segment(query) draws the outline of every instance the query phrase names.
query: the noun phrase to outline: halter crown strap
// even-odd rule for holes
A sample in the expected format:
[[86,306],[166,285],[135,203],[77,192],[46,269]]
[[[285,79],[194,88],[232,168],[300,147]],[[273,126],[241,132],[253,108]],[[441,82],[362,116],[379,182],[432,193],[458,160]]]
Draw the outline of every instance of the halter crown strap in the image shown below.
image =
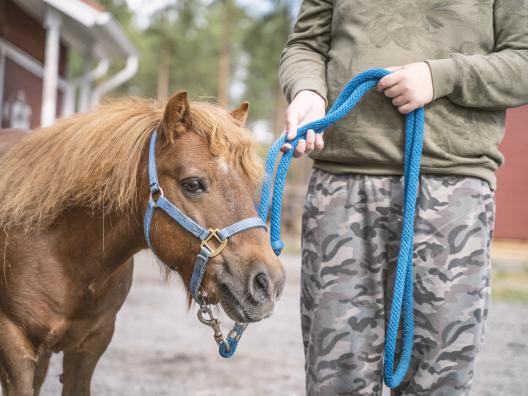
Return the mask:
[[149,186],[152,193],[160,192],[161,190],[158,179],[157,174],[157,170],[155,154],[155,149],[157,138],[157,130],[154,130],[151,137],[149,145],[148,171],[149,179]]

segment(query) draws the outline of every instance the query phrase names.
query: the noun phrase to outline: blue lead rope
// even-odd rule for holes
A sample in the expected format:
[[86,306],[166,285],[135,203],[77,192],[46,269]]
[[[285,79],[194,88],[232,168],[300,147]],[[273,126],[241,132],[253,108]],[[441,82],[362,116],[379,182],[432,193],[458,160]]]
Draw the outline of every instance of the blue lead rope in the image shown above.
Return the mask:
[[[399,254],[397,263],[391,309],[386,334],[384,360],[384,379],[387,386],[394,389],[402,382],[409,368],[412,353],[414,330],[413,305],[413,244],[415,209],[419,179],[424,130],[424,109],[420,108],[406,115],[405,120],[404,186],[403,220]],[[353,78],[345,87],[325,117],[300,127],[295,138],[289,142],[284,135],[276,140],[269,150],[265,167],[265,177],[261,192],[261,198],[258,215],[266,222],[269,209],[271,192],[273,183],[273,195],[271,201],[270,236],[272,248],[279,256],[284,245],[280,238],[282,199],[286,175],[298,141],[306,138],[307,130],[312,130],[316,133],[323,133],[325,128],[345,117],[367,92],[378,84],[378,80],[391,73],[384,69],[369,69]],[[396,342],[402,315],[403,317],[403,342],[399,362],[395,370]],[[281,148],[288,141],[292,147],[288,152],[282,155],[273,179],[275,164]]]

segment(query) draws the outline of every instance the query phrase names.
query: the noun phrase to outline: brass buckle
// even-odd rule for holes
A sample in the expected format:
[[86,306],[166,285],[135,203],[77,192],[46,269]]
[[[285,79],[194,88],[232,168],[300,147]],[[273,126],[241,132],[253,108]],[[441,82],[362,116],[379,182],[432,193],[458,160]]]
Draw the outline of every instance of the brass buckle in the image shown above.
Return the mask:
[[[223,240],[218,236],[219,229],[209,229],[209,235],[206,239],[201,242],[201,248],[205,248],[204,247],[208,249],[210,253],[210,257],[214,257],[221,253],[225,247],[227,243],[227,238]],[[216,248],[212,247],[210,243],[213,238],[215,238],[218,245]]]

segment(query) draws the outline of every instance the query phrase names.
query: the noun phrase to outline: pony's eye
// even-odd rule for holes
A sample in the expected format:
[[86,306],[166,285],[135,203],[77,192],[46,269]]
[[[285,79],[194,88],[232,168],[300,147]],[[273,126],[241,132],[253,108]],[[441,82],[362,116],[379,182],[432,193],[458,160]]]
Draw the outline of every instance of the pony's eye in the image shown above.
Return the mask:
[[192,194],[196,194],[205,191],[204,185],[203,184],[199,178],[188,178],[190,179],[185,179],[181,184],[185,192]]

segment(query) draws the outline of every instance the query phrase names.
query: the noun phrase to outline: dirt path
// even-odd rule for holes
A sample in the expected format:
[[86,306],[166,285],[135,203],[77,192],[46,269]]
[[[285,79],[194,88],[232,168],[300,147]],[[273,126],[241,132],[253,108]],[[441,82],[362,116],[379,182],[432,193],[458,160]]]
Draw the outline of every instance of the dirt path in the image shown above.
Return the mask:
[[[115,336],[109,349],[103,357],[94,375],[93,395],[112,395],[235,396],[299,396],[304,394],[304,372],[298,308],[300,257],[287,255],[284,260],[289,276],[284,295],[273,317],[248,328],[235,358],[226,361],[218,356],[210,330],[197,322],[194,311],[187,313],[181,286],[178,281],[162,282],[158,265],[146,254],[139,254],[132,291],[119,316]],[[476,396],[517,396],[528,395],[528,376],[525,372],[528,368],[528,305],[494,303],[492,307],[485,346],[478,365],[472,394]],[[41,395],[59,395],[60,356],[56,355]],[[223,327],[230,325],[230,321],[226,320]]]

